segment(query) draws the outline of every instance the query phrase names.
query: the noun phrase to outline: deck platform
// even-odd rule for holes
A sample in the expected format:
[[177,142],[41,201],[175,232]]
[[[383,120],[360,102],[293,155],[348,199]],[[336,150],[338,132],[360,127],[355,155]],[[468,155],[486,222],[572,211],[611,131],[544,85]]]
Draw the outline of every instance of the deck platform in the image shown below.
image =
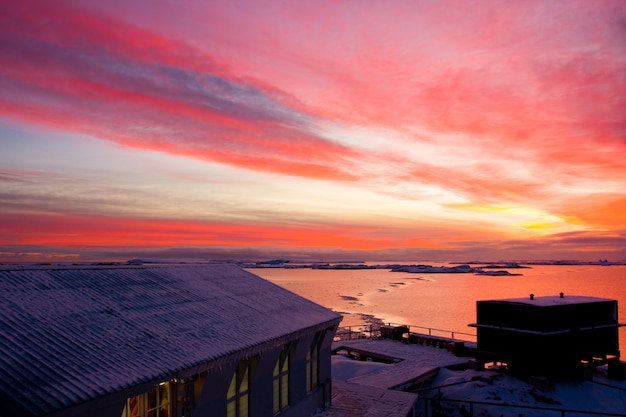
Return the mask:
[[333,387],[332,406],[325,411],[314,414],[315,417],[398,417],[412,415],[413,406],[417,399],[417,394],[399,391],[388,390],[379,388],[361,385],[353,384],[341,381],[333,381]]
[[[332,406],[324,412],[315,413],[314,417],[351,417],[355,416],[378,417],[401,417],[413,415],[413,408],[418,398],[418,394],[402,391],[406,388],[418,386],[435,376],[441,367],[465,366],[468,362],[468,358],[460,358],[447,350],[431,346],[422,345],[387,339],[359,339],[354,340],[335,342],[333,346],[333,383]],[[347,358],[357,356],[360,360]]]
[[[386,366],[379,366],[369,372],[345,379],[346,382],[386,389],[398,390],[421,383],[434,376],[440,367],[455,366],[461,366],[468,363],[468,358],[461,358],[444,349],[416,344],[409,344],[392,340],[358,339],[360,340],[344,341],[333,344],[333,352],[357,352],[364,357],[368,351],[374,360],[378,357],[394,360]],[[337,378],[333,369],[333,379]]]

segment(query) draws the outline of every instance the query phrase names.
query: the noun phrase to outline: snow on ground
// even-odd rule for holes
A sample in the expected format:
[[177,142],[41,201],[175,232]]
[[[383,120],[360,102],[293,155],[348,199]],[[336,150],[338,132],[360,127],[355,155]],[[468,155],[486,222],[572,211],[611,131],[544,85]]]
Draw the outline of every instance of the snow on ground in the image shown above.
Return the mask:
[[[526,382],[500,372],[491,370],[477,371],[470,370],[462,371],[455,371],[442,368],[434,379],[429,383],[429,387],[457,384],[443,388],[419,392],[421,397],[438,397],[450,399],[505,403],[517,405],[611,413],[626,413],[626,381],[610,380],[598,374],[594,375],[593,381],[580,381],[558,382],[554,385],[554,390],[542,390],[534,387]],[[555,412],[507,407],[489,407],[475,406],[474,415],[513,417],[523,416],[556,416]],[[450,412],[460,410],[462,403],[443,403],[444,408]],[[569,413],[565,415],[581,416],[582,414]],[[424,409],[422,404],[418,409]],[[466,403],[465,410],[469,409]]]
[[394,365],[377,362],[358,361],[342,355],[334,355],[331,357],[332,363],[332,374],[333,380],[347,381],[352,378],[367,375],[378,372],[379,370],[388,369]]
[[[502,372],[498,368],[477,371],[473,370],[451,370],[442,366],[437,375],[426,383],[418,393],[420,398],[416,404],[417,415],[424,415],[425,406],[423,398],[435,397],[454,400],[467,400],[514,405],[593,412],[616,413],[626,415],[626,380],[609,379],[599,372],[594,373],[592,381],[579,381],[559,382],[544,390]],[[400,369],[409,359],[393,364],[388,364],[371,361],[358,361],[343,355],[332,355],[332,370],[333,380],[341,383],[354,382],[342,388],[342,397],[347,395],[346,390],[350,387],[360,392],[352,402],[364,402],[373,386],[377,376],[384,380],[387,374],[401,374]],[[507,417],[536,416],[557,417],[561,415],[560,411],[541,410],[497,405],[485,406],[474,404],[474,416],[490,416]],[[469,415],[469,403],[449,402],[441,401],[438,410],[441,416],[460,416]],[[434,348],[417,347],[423,358],[441,355],[444,351]],[[345,410],[357,407],[343,400],[339,408]],[[322,414],[331,417],[357,414],[344,413],[334,410],[336,414]],[[386,341],[385,346],[405,347],[408,345]],[[590,414],[567,412],[567,417],[579,417]],[[428,403],[429,415],[437,405]],[[446,386],[428,391],[423,388]],[[420,361],[414,361],[413,366],[417,365]],[[462,406],[467,413],[461,410]]]

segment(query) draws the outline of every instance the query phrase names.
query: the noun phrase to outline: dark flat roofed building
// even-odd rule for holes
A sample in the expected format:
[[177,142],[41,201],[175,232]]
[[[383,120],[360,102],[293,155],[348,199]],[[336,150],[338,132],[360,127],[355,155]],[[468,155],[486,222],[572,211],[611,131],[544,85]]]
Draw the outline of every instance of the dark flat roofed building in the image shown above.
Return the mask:
[[0,266],[0,295],[2,299],[0,345],[0,417],[77,416],[145,417],[212,416],[244,417],[251,416],[304,416],[324,407],[330,400],[330,346],[341,316],[233,265],[153,265],[79,266],[65,265],[28,267]]
[[493,362],[504,362],[511,372],[523,376],[542,376],[566,379],[582,375],[581,368],[586,363],[601,361],[619,360],[618,305],[616,300],[581,296],[566,296],[562,294],[558,296],[536,297],[532,295],[527,298],[477,301],[477,323],[469,325],[477,328],[477,358],[480,363]]

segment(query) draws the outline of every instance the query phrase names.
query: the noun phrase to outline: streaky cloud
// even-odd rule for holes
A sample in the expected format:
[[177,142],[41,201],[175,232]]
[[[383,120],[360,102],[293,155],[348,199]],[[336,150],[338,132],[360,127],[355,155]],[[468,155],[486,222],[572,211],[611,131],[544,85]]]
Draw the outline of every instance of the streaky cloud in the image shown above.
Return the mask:
[[55,3],[25,0],[0,4],[0,251],[72,257],[98,253],[117,254],[133,249],[151,252],[216,250],[212,253],[338,253],[390,259],[428,256],[439,259],[527,257],[625,257],[622,239],[626,224],[626,111],[626,2],[619,0],[548,2],[542,0],[461,2],[398,0],[392,5],[373,0],[294,2],[216,0],[209,2],[59,0]]
[[[129,146],[151,149],[236,165],[245,168],[307,177],[352,179],[353,175],[341,167],[349,164],[351,150],[310,134],[306,125],[311,116],[288,107],[275,98],[282,96],[274,91],[265,91],[248,81],[231,77],[223,70],[210,71],[218,68],[200,52],[183,44],[172,44],[155,35],[116,21],[107,21],[111,28],[102,32],[102,21],[80,9],[65,6],[61,20],[57,9],[51,17],[53,25],[44,20],[45,9],[31,15],[19,7],[13,8],[1,22],[7,24],[1,32],[2,42],[0,85],[6,93],[0,101],[0,111],[7,115],[63,129],[88,133]],[[141,45],[121,45],[122,34],[139,35],[146,41]]]

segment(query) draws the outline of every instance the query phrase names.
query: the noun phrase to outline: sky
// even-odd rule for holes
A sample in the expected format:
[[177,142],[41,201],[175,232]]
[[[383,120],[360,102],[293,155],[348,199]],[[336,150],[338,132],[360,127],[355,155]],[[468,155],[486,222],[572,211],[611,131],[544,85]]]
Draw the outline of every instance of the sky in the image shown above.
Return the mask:
[[96,0],[64,1],[0,0],[0,261],[124,260],[139,257],[180,257],[222,259],[381,260],[626,259],[626,2],[619,0],[523,1],[469,0],[240,1]]

